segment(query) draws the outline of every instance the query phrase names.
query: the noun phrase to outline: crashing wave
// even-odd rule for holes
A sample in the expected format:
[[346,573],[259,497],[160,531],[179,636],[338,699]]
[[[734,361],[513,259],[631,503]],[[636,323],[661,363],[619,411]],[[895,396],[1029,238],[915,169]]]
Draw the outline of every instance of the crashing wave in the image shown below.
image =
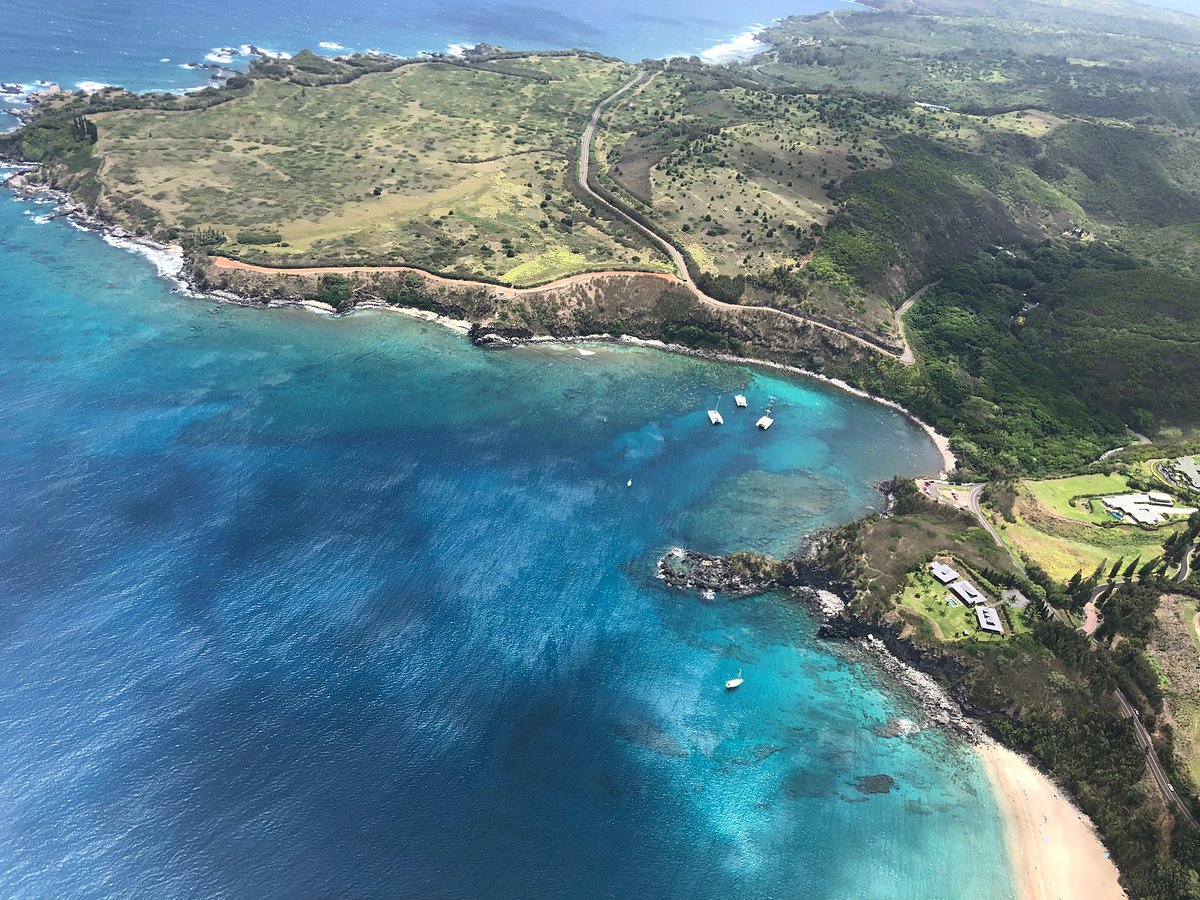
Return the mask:
[[758,40],[757,36],[765,27],[761,25],[752,25],[749,30],[734,36],[729,40],[718,44],[699,53],[701,60],[710,64],[721,64],[748,58],[769,49],[768,45]]

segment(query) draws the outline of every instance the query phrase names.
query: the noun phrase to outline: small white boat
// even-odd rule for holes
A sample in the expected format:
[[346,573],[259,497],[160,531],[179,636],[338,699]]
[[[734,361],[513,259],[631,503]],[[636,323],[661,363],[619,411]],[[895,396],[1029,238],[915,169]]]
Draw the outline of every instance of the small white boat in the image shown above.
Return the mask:
[[632,487],[632,479],[629,479],[627,482],[627,487]]
[[739,408],[747,408],[747,399],[744,395],[735,395],[735,405]]
[[723,418],[719,412],[715,409],[708,411],[708,416],[712,425],[723,425]]
[[736,689],[743,684],[744,679],[743,679],[741,669],[736,677],[725,682],[725,688],[728,690],[732,690]]
[[756,423],[756,426],[760,429],[765,431],[770,428],[774,421],[774,419],[767,415],[763,415]]

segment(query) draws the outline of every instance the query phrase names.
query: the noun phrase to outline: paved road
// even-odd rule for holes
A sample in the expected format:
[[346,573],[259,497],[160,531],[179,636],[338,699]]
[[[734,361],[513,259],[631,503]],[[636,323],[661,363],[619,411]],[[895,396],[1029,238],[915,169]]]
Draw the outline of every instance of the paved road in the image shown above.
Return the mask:
[[[709,296],[702,291],[691,276],[682,252],[662,235],[633,218],[595,191],[590,183],[590,162],[592,143],[603,114],[617,99],[643,81],[646,73],[639,71],[633,78],[595,106],[581,137],[577,173],[581,187],[590,197],[646,236],[667,254],[675,268],[679,279],[702,303],[716,309],[746,311],[766,315],[774,315],[828,331],[874,351],[898,359],[906,365],[912,365],[914,358],[901,329],[901,335],[905,349],[900,355],[890,353],[879,346],[852,333],[823,322],[773,307],[729,303]],[[905,310],[924,292],[925,288],[912,296],[901,309]]]
[[[1146,755],[1148,765],[1159,791],[1168,807],[1178,810],[1181,816],[1194,827],[1200,829],[1200,825],[1177,794],[1159,760],[1149,735],[1139,717],[1122,692],[1117,690],[1116,695],[1124,716],[1133,720],[1136,738]],[[1005,550],[1021,572],[1025,572],[1024,567],[996,532],[982,512],[979,502],[985,483],[958,486],[960,492],[967,491],[966,504],[943,498],[936,489],[926,489],[926,493],[940,502],[970,510],[996,543]],[[1104,582],[1094,587],[1088,602],[1094,617],[1098,600],[1108,591],[1118,589],[1133,582]],[[1070,621],[1063,611],[1046,603],[1046,611],[1063,624],[1070,626]],[[1185,556],[1185,566],[1196,547],[1200,546],[1199,542],[1191,546]],[[1175,576],[1180,581],[1187,577],[1186,568],[1181,567],[1182,576]],[[1093,623],[1092,632],[1098,626],[1099,620],[1088,617]],[[940,482],[929,482],[936,487]]]
[[[630,276],[658,278],[681,282],[703,303],[717,309],[746,311],[762,315],[775,315],[835,334],[876,352],[895,358],[907,365],[914,363],[914,356],[900,324],[900,334],[904,350],[899,354],[892,353],[864,338],[830,324],[788,311],[771,307],[728,303],[706,295],[692,279],[681,251],[668,240],[629,216],[596,192],[590,184],[590,162],[592,143],[603,114],[619,97],[645,81],[645,72],[639,71],[635,76],[595,106],[581,137],[578,164],[578,176],[582,189],[597,202],[646,236],[666,253],[677,271],[677,275],[619,270],[593,272],[570,276],[533,288],[516,288],[438,274],[412,266],[346,266],[295,268],[284,268],[254,265],[222,257],[211,258],[217,268],[248,270],[264,274],[289,275],[308,275],[329,273],[378,272],[412,273],[439,284],[461,287],[482,287],[508,297],[541,292],[612,276]],[[905,301],[897,314],[897,320],[931,285],[927,285]]]
[[1118,688],[1115,693],[1124,716],[1132,721],[1138,743],[1145,753],[1148,766],[1159,790],[1168,807],[1174,809],[1194,828],[1200,829],[1200,825],[1176,792],[1158,758],[1149,735],[1136,711]]
[[914,304],[931,288],[941,283],[941,279],[923,286],[904,301],[896,311],[895,318],[900,339],[904,349],[899,359],[906,365],[912,365],[915,361],[915,356],[908,338],[903,317]]
[[987,484],[970,484],[968,498],[969,509],[992,538],[995,543],[1005,551],[1020,573],[1027,574],[1023,563],[1003,540],[982,511],[980,503],[981,494]]

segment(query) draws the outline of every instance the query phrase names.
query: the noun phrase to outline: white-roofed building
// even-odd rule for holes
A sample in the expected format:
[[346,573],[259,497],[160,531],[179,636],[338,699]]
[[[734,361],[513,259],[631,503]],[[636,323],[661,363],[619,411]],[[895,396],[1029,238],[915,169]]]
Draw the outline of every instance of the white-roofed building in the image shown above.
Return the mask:
[[1185,481],[1193,490],[1200,491],[1200,457],[1185,457],[1176,460],[1172,467],[1179,477]]
[[948,585],[958,580],[961,576],[956,571],[946,564],[936,561],[929,564],[930,572],[937,581],[944,585]]
[[975,606],[975,612],[979,626],[982,630],[997,634],[1004,634],[1004,628],[998,613],[995,609],[983,605]]
[[964,603],[969,606],[973,606],[980,603],[984,600],[983,596],[974,585],[964,580],[960,580],[950,585],[950,590]]

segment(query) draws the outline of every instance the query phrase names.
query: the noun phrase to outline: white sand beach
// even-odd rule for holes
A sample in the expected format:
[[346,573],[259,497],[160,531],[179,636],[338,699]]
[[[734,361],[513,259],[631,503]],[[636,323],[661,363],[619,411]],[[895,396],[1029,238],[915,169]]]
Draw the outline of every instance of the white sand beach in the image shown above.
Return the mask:
[[1017,896],[1022,900],[1113,900],[1127,896],[1118,881],[1118,871],[1101,843],[1093,825],[1048,778],[1011,750],[992,742],[984,742],[977,747],[986,767],[1005,820],[1005,833]]

